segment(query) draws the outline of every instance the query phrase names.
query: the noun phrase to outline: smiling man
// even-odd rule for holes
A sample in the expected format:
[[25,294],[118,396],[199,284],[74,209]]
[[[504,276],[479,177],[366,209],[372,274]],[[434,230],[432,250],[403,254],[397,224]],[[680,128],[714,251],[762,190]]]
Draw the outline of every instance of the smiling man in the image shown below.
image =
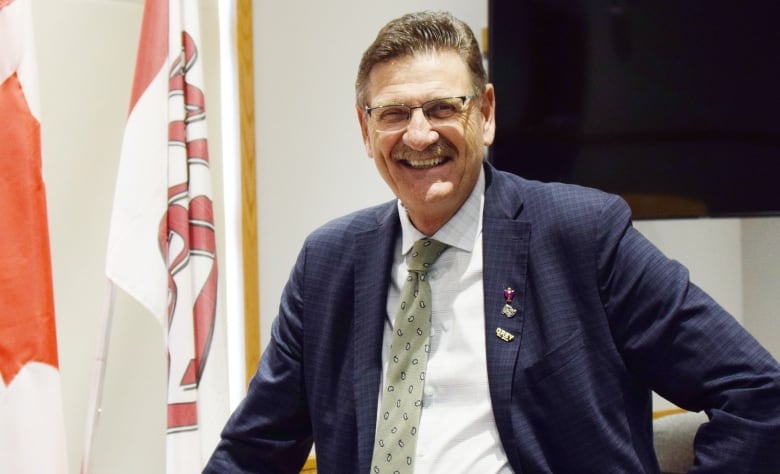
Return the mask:
[[447,13],[421,12],[388,22],[362,57],[356,82],[357,114],[367,152],[397,199],[332,221],[308,236],[284,291],[270,341],[245,398],[228,423],[205,472],[297,473],[315,443],[318,473],[618,473],[659,472],[652,439],[651,389],[687,410],[706,412],[709,419],[699,430],[695,441],[696,472],[780,473],[780,366],[726,311],[689,280],[686,268],[664,256],[632,227],[629,207],[617,196],[575,186],[530,181],[494,169],[482,156],[494,139],[496,95],[485,74],[478,45],[470,28]]

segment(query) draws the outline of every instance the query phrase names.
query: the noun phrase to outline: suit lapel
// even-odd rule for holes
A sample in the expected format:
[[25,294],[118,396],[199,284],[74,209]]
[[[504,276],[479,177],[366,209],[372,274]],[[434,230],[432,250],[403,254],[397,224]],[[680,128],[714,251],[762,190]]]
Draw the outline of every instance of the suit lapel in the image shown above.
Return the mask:
[[[530,223],[518,219],[522,202],[521,194],[516,185],[506,186],[505,178],[488,169],[488,184],[486,188],[485,213],[483,224],[483,274],[487,360],[489,384],[494,415],[501,438],[506,447],[513,443],[513,434],[510,421],[510,411],[513,383],[518,355],[521,347],[525,317],[525,302],[529,244],[531,229]],[[511,304],[517,311],[511,318],[501,313],[505,303],[504,290],[510,287],[516,291]]]
[[369,263],[355,266],[354,357],[354,394],[357,425],[358,459],[361,472],[368,472],[372,454],[375,430],[377,406],[382,367],[381,355],[384,323],[386,316],[386,307],[391,265],[393,260],[392,254],[399,230],[399,221],[394,202],[392,208],[383,215],[377,228],[357,235],[355,242],[355,254],[365,259]]

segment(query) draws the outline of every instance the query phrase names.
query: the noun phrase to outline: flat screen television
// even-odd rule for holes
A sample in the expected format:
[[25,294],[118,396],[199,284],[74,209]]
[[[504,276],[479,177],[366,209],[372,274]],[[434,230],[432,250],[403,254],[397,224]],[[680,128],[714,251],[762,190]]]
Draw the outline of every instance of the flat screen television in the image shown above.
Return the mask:
[[576,183],[623,195],[631,207],[635,218],[716,217],[780,215],[780,1],[772,0],[532,0],[488,0],[488,72],[497,92],[496,138],[488,157],[495,166],[531,179]]

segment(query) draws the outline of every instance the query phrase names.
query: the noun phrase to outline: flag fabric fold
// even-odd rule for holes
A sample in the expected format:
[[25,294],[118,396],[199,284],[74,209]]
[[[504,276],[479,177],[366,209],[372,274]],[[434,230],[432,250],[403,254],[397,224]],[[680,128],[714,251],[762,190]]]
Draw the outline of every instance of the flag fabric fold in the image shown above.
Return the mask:
[[3,219],[0,241],[0,472],[27,473],[67,473],[67,463],[64,422],[59,371],[45,190],[41,171],[40,117],[30,0],[0,0],[0,115],[3,123],[0,127],[0,215]]
[[197,0],[146,0],[129,113],[123,139],[108,242],[106,272],[109,280],[140,302],[160,322],[168,353],[166,464],[168,474],[199,472],[216,444],[220,427],[228,415],[226,353],[224,341],[224,319],[217,309],[218,271],[201,52],[199,46],[200,29]]

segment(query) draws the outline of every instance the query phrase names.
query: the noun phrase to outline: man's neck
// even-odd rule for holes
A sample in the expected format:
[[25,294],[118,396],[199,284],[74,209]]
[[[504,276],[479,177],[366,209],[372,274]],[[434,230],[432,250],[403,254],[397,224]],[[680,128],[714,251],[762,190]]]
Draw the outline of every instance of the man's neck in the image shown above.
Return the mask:
[[442,228],[459,213],[465,204],[471,199],[475,200],[475,204],[480,210],[479,215],[481,221],[481,205],[479,200],[482,199],[485,187],[485,172],[482,170],[472,191],[463,201],[458,203],[454,207],[451,203],[425,204],[420,207],[408,208],[402,202],[400,207],[406,211],[406,215],[413,226],[420,232],[426,236],[431,237]]
[[455,212],[436,214],[429,212],[427,212],[416,214],[412,211],[407,209],[408,215],[411,222],[414,227],[426,236],[432,236],[450,220],[457,210]]

